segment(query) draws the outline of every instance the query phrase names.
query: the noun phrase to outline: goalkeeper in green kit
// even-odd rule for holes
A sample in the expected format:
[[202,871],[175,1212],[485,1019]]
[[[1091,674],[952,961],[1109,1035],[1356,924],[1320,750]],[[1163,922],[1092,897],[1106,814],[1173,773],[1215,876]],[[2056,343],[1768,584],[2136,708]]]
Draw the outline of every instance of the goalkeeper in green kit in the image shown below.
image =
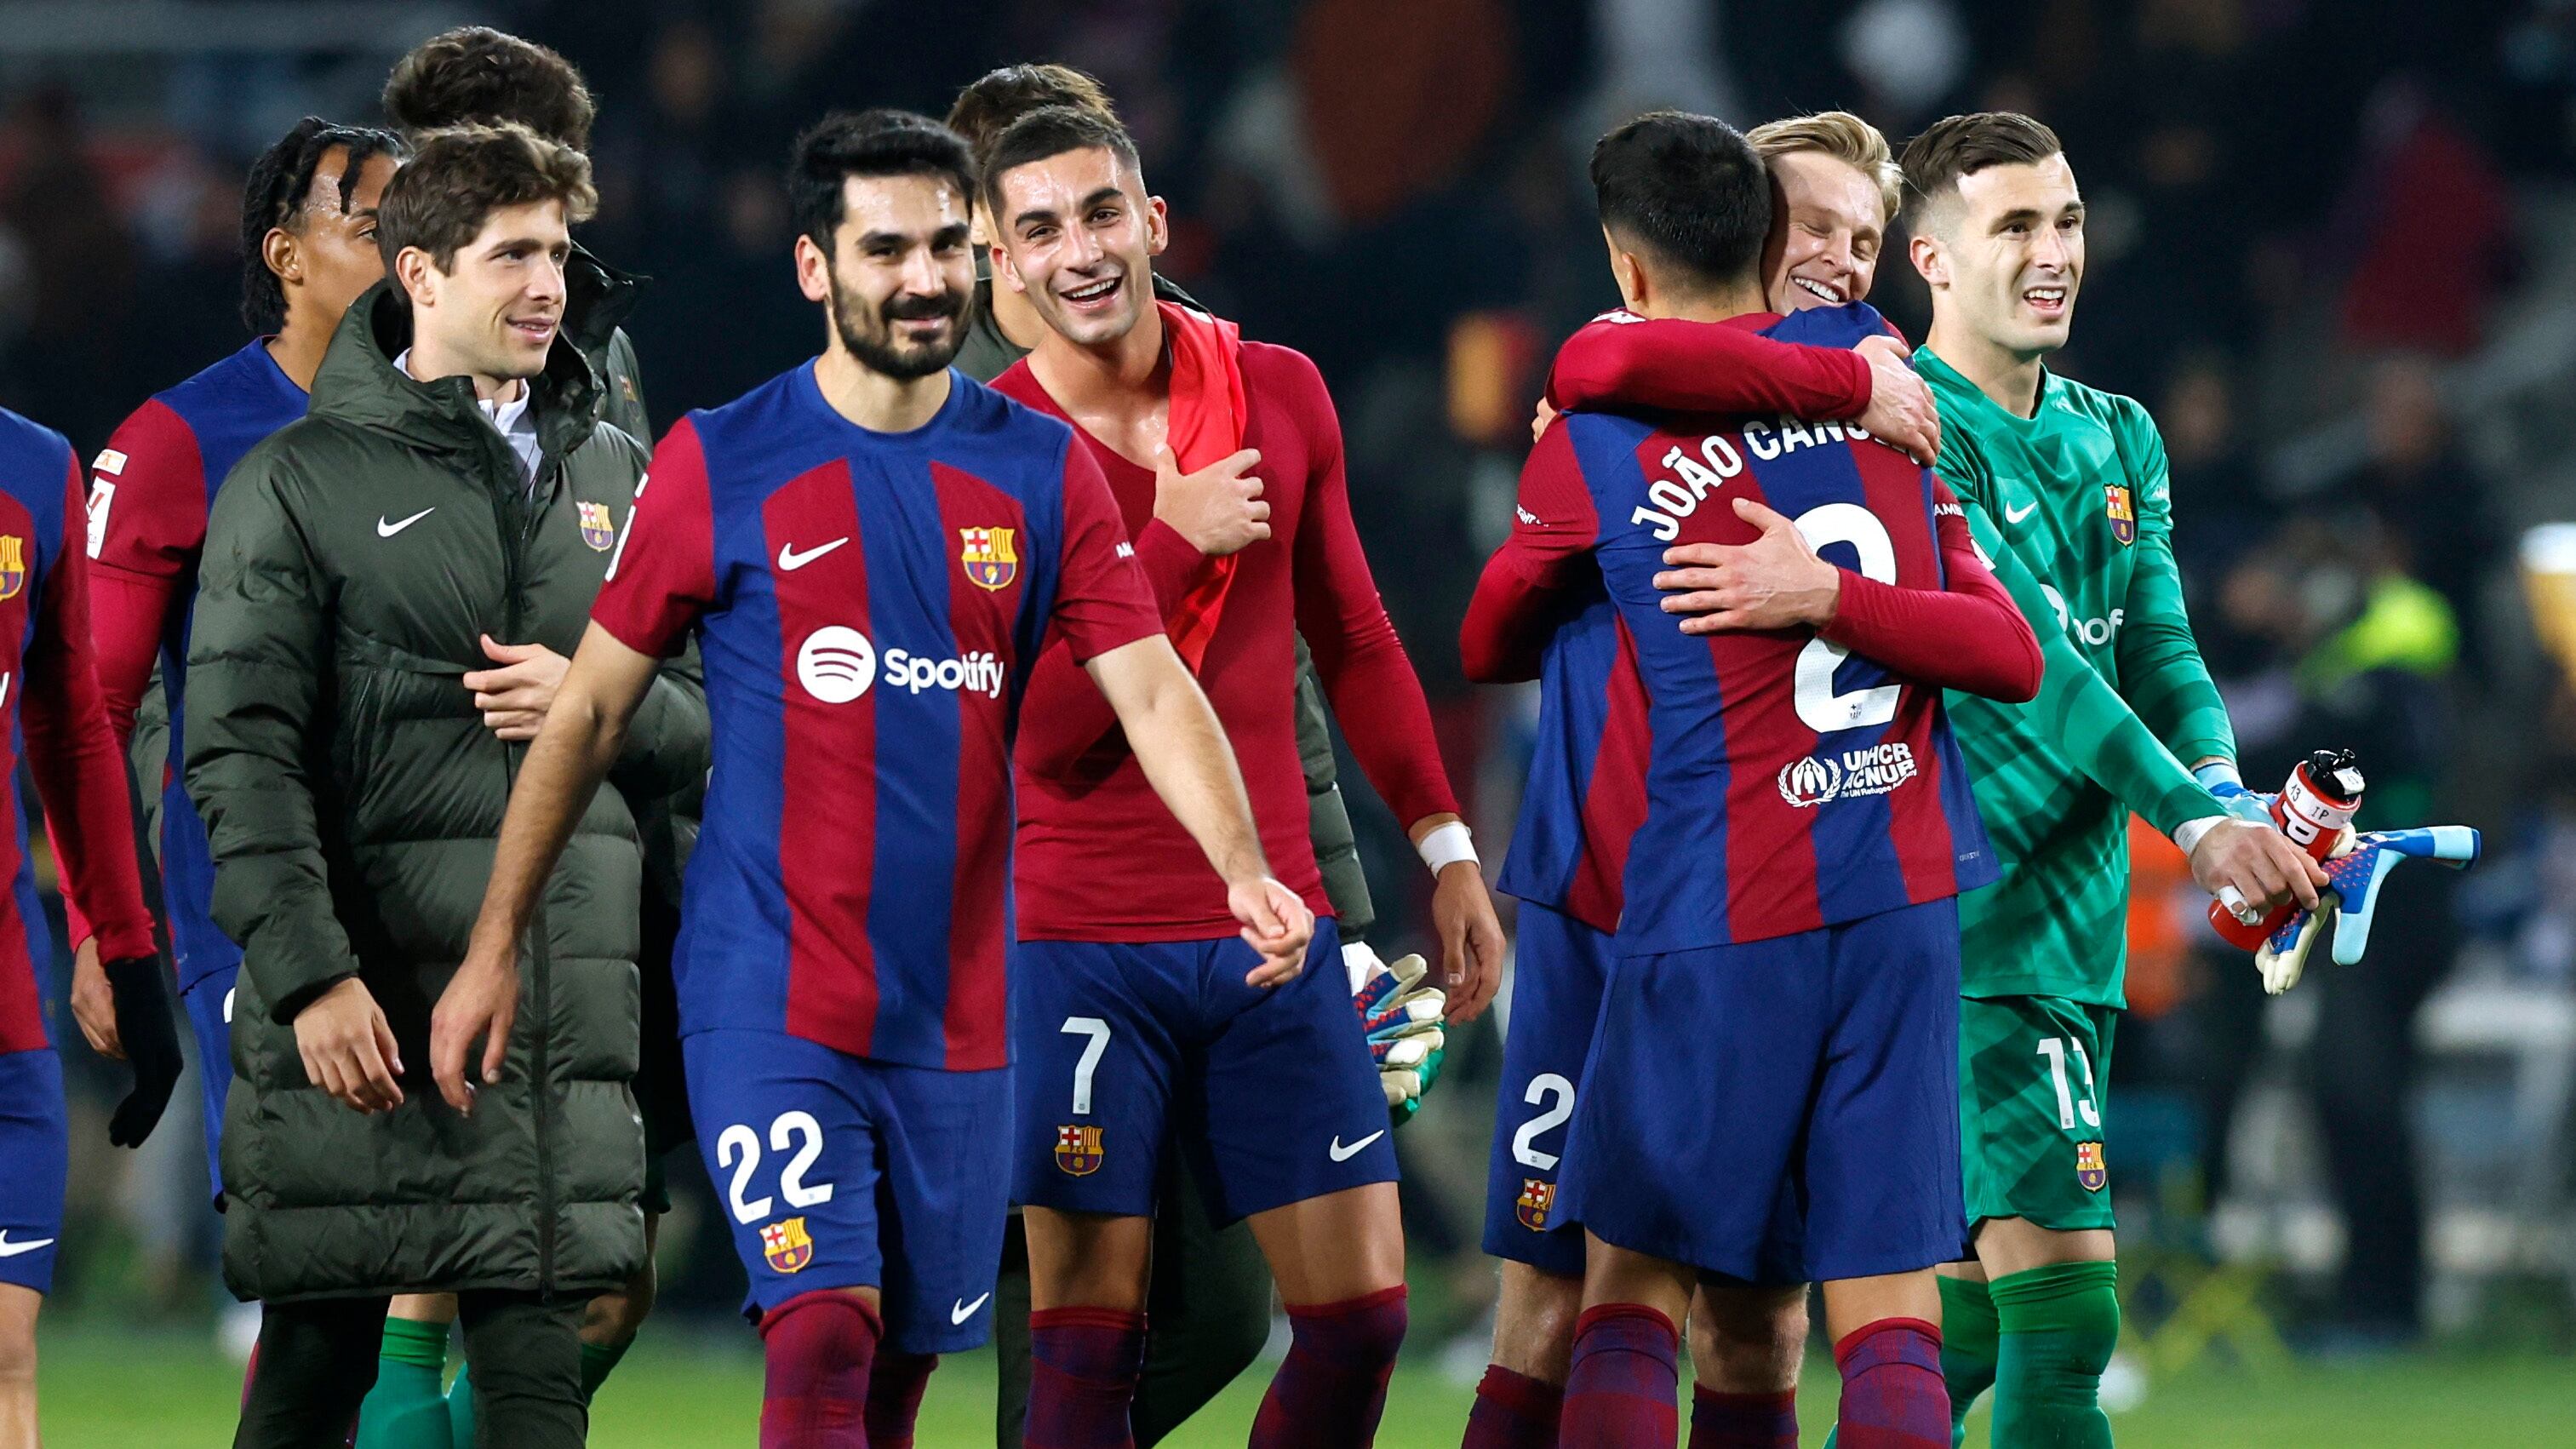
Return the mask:
[[[2083,201],[2055,135],[2027,116],[1991,113],[1946,118],[1915,139],[1903,156],[1912,260],[1931,288],[1934,323],[1914,361],[1939,405],[1939,473],[1962,501],[1974,538],[2039,631],[2047,670],[2039,699],[2014,706],[1953,694],[1947,704],[2003,874],[1998,883],[1962,897],[1961,1150],[1974,1256],[1943,1275],[1943,1364],[1956,1423],[1985,1388],[1996,1388],[1992,1442],[2001,1449],[2110,1444],[2096,1392],[2120,1328],[2102,1101],[2123,987],[2128,886],[2125,819],[2133,809],[2187,852],[2196,881],[2247,916],[2287,898],[2312,908],[2327,876],[2275,829],[2235,773],[2233,731],[2191,635],[2171,546],[2164,448],[2142,406],[2048,373],[2042,360],[2065,343],[2084,268]],[[1711,633],[1780,582],[1743,550],[1704,544],[1671,549],[1660,583],[1685,632]],[[1664,396],[1719,359],[1666,335],[1623,378]]]

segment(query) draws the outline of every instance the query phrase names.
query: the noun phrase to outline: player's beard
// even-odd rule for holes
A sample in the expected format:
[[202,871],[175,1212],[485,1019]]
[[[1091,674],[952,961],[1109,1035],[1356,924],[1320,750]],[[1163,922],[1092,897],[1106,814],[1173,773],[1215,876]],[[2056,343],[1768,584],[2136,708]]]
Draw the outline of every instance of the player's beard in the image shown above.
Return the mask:
[[[868,370],[900,380],[912,380],[933,375],[950,366],[966,339],[965,316],[972,294],[952,290],[933,296],[896,296],[877,306],[874,331],[865,331],[857,324],[870,310],[867,304],[844,289],[833,276],[830,309],[833,325],[845,348]],[[915,343],[897,340],[895,328],[898,321],[946,318],[952,323],[943,342]]]

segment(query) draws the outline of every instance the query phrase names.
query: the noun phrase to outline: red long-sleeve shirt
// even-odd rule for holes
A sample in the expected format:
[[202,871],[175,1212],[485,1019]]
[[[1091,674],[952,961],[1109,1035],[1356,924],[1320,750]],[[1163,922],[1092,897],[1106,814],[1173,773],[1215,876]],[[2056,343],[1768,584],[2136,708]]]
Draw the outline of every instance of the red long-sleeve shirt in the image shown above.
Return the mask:
[[[1292,349],[1246,341],[1239,356],[1248,408],[1243,444],[1257,450],[1273,536],[1244,550],[1198,678],[1234,746],[1272,872],[1320,913],[1330,913],[1308,835],[1308,800],[1293,727],[1294,634],[1301,633],[1360,767],[1402,822],[1457,811],[1418,678],[1381,602],[1350,515],[1340,428],[1328,391],[1312,362]],[[1137,942],[1209,939],[1235,932],[1223,884],[1145,779],[1099,690],[1060,647],[1050,647],[1032,673],[1021,717],[1018,751],[1017,909],[1021,938]],[[1154,476],[1076,428],[1109,482],[1165,617],[1197,577],[1206,557],[1153,515]],[[995,388],[1050,415],[1065,416],[1023,362],[995,381]]]
[[[6,741],[7,711],[16,710],[29,770],[50,825],[67,898],[84,906],[107,960],[151,955],[155,947],[134,851],[125,766],[100,697],[89,654],[82,477],[64,440],[11,415],[0,415],[0,467],[10,474],[0,495],[0,696],[0,741]],[[22,921],[0,932],[0,1053],[48,1044],[34,986],[33,953],[41,926]],[[15,828],[0,835],[0,850],[13,876],[25,870],[26,838]],[[15,915],[16,891],[0,912]],[[58,484],[25,476],[40,471]]]
[[1551,369],[1547,397],[1558,410],[1600,405],[1693,412],[1721,411],[1825,419],[1853,418],[1866,411],[1873,387],[1869,362],[1856,351],[1778,341],[1744,328],[1677,319],[1649,319],[1621,309],[1596,318],[1562,343]]

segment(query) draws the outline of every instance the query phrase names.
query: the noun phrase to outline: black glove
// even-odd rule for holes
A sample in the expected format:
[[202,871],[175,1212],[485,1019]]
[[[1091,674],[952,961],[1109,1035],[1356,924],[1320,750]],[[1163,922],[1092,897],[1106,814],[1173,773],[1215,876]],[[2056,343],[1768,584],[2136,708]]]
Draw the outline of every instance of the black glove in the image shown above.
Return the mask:
[[109,1128],[110,1143],[123,1147],[140,1147],[163,1114],[183,1067],[167,974],[157,956],[108,961],[103,968],[112,993],[118,1036],[134,1076],[134,1087],[115,1110]]

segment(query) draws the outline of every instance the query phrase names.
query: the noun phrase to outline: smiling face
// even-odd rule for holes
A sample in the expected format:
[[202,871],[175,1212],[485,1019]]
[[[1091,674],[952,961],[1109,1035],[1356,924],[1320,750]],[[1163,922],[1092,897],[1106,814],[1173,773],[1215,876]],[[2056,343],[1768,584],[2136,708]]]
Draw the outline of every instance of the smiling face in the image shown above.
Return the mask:
[[1086,147],[1011,168],[999,178],[1000,234],[995,247],[995,280],[1025,294],[1051,329],[1080,346],[1101,346],[1125,337],[1152,304],[1151,260],[1169,241],[1163,202],[1146,195],[1138,169],[1109,147]]
[[1820,150],[1786,152],[1769,159],[1769,170],[1780,191],[1781,219],[1774,234],[1766,289],[1772,310],[1784,312],[1864,301],[1871,290],[1887,223],[1879,186],[1856,166]]
[[966,340],[966,316],[974,288],[968,200],[950,179],[926,173],[885,176],[846,176],[842,182],[842,218],[833,231],[833,251],[828,257],[810,236],[800,236],[795,247],[800,285],[808,298],[826,305],[834,339],[868,370],[906,381],[946,370]]
[[2065,347],[2085,265],[2084,206],[2070,166],[2061,152],[2031,164],[1994,164],[1958,178],[1954,196],[1938,198],[1929,209],[1927,228],[1911,242],[1914,260],[1934,292],[1936,323],[1949,316],[1998,347],[2021,356],[2036,356]]
[[425,250],[407,246],[394,264],[413,306],[416,351],[437,368],[502,381],[540,375],[561,324],[566,298],[565,269],[571,246],[562,201],[549,200],[493,210],[472,240],[458,248],[450,268],[442,270]]

